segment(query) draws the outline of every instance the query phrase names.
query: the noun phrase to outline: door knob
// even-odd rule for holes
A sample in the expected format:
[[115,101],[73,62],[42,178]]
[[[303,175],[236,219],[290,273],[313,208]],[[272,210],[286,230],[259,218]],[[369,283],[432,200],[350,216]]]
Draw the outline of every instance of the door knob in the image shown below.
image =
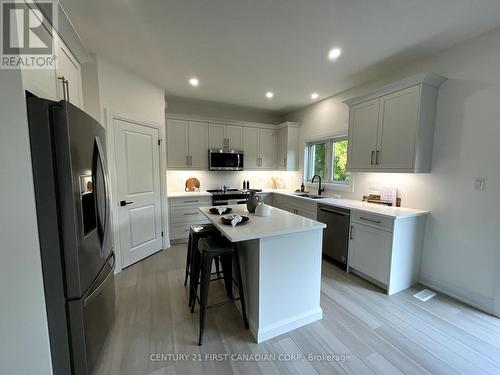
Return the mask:
[[133,202],[128,202],[124,200],[120,201],[120,206],[123,206],[121,207],[131,204],[135,203]]

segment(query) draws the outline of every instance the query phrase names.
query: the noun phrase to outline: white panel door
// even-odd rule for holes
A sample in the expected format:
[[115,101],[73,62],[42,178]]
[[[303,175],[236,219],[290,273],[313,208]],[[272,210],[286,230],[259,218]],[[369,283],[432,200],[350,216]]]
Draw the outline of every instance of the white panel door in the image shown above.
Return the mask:
[[350,170],[361,169],[372,169],[376,168],[375,161],[377,145],[377,133],[379,114],[379,99],[377,98],[351,107],[349,118],[349,139],[348,166]]
[[227,126],[226,129],[226,137],[228,141],[228,148],[232,149],[241,150],[242,150],[243,146],[243,132],[242,127],[238,126]]
[[259,143],[259,129],[257,128],[245,127],[243,131],[243,139],[244,161],[244,165],[245,169],[254,169],[258,167],[258,162],[257,160],[259,156],[258,141]]
[[189,155],[188,132],[188,121],[169,119],[167,122],[167,164],[169,168],[187,168],[189,165]]
[[349,258],[349,265],[361,272],[388,286],[389,279],[392,244],[392,233],[355,223],[352,224],[352,237],[351,244],[349,248],[350,253]]
[[276,167],[276,135],[275,130],[267,129],[260,129],[259,140],[259,152],[261,160],[261,168],[271,169]]
[[189,121],[189,144],[190,166],[191,168],[200,169],[208,169],[208,124],[204,122]]
[[159,150],[158,142],[159,136],[159,129],[115,119],[114,124],[117,184],[117,195],[119,224],[120,249],[123,268],[128,266],[162,249],[161,222],[161,208]]
[[225,125],[215,124],[211,124],[213,123],[209,124],[208,133],[208,138],[209,148],[226,148],[226,127]]
[[378,138],[378,168],[391,169],[413,169],[414,158],[415,154],[416,134],[419,117],[419,108],[420,86],[414,86],[380,98],[380,114]]

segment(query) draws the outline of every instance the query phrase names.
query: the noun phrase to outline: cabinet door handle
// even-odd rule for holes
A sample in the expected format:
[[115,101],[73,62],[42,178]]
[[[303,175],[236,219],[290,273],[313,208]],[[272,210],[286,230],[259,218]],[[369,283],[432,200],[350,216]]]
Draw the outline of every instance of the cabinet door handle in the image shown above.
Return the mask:
[[359,219],[362,220],[377,224],[381,224],[381,221],[379,220],[370,219],[360,216]]
[[186,165],[189,166],[189,155],[186,155]]
[[65,85],[66,80],[64,76],[59,76],[58,79],[59,80],[61,81],[63,94],[63,100],[67,100],[66,96],[66,92]]
[[350,240],[354,239],[353,238],[354,226],[351,226],[350,236]]
[[373,149],[371,152],[371,157],[370,161],[371,159],[370,164],[373,165],[374,165],[374,158],[375,152]]
[[193,165],[192,160],[192,155],[190,155],[189,158],[190,162],[190,166],[192,166]]
[[376,152],[376,165],[380,164],[379,163],[379,156],[380,152],[378,149]]
[[198,200],[185,200],[182,202],[187,203],[196,203],[200,201]]
[[192,212],[188,213],[184,213],[183,215],[185,216],[194,215],[198,215],[198,213],[196,212]]
[[66,92],[66,98],[68,99],[65,99],[69,102],[70,101],[69,88],[69,81],[67,80],[65,80]]

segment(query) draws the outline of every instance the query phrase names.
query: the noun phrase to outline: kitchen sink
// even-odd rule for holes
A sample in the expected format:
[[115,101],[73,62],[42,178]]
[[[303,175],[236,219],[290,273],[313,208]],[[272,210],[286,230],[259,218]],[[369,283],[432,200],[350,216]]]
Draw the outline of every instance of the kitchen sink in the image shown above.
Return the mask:
[[294,193],[294,195],[311,199],[319,199],[328,198],[327,196],[313,195],[310,194]]

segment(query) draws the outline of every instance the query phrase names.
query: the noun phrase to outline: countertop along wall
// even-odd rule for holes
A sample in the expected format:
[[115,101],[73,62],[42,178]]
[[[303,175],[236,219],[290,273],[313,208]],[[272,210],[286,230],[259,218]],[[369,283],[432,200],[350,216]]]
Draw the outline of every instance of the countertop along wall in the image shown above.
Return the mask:
[[[370,192],[370,187],[397,186],[404,206],[428,210],[432,213],[427,219],[421,281],[500,317],[500,200],[497,195],[500,190],[499,153],[500,126],[500,28],[491,32],[455,46],[438,54],[416,62],[368,84],[353,89],[288,115],[287,120],[301,122],[301,142],[308,138],[332,133],[347,132],[348,122],[348,108],[341,101],[370,91],[383,85],[420,72],[429,71],[448,77],[448,81],[441,86],[439,93],[433,153],[432,174],[392,174],[354,173],[354,193],[341,193],[343,197],[358,199]],[[474,176],[487,178],[485,191],[474,191]]]

